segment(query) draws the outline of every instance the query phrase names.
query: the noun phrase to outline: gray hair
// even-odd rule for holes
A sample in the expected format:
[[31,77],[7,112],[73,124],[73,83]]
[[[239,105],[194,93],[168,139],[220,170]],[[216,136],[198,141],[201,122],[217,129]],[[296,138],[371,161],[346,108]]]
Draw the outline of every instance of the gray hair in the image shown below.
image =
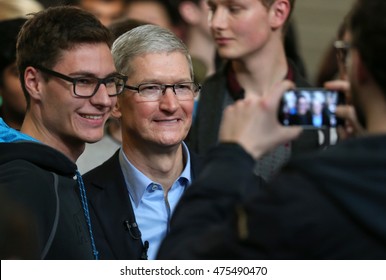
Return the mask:
[[146,24],[132,29],[118,37],[113,44],[112,49],[112,53],[117,71],[123,74],[130,76],[133,70],[134,70],[131,65],[131,61],[137,56],[150,53],[165,53],[180,52],[185,55],[189,65],[192,80],[194,80],[193,67],[191,57],[185,44],[172,32],[164,28],[150,24]]

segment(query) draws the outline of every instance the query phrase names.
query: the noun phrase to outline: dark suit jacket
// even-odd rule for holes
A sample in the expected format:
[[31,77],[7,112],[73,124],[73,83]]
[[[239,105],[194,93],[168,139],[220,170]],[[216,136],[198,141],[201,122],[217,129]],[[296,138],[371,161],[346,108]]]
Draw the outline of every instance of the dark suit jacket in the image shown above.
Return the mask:
[[[144,248],[136,222],[128,192],[121,169],[119,162],[119,149],[113,156],[101,165],[86,173],[83,177],[87,192],[89,203],[90,213],[96,245],[101,259],[146,259],[146,248]],[[192,178],[196,177],[201,167],[201,158],[191,152],[190,154],[192,171]]]

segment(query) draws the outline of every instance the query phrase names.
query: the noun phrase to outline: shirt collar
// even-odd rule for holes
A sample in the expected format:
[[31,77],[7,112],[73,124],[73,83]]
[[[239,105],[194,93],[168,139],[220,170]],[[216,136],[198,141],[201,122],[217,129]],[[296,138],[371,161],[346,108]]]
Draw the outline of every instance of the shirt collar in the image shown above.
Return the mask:
[[[129,161],[121,148],[119,154],[119,160],[127,188],[130,195],[132,199],[136,206],[138,206],[140,202],[147,187],[151,184],[159,184],[156,182],[154,182],[145,175],[140,171]],[[181,174],[177,180],[181,186],[190,186],[192,179],[191,166],[190,155],[189,151],[185,143],[182,141],[182,149],[184,157],[186,161],[184,168]]]
[[185,166],[181,174],[178,179],[179,181],[184,180],[186,181],[186,186],[188,186],[191,184],[192,180],[191,163],[189,150],[184,142],[182,142],[182,146],[183,156],[186,161],[185,164]]

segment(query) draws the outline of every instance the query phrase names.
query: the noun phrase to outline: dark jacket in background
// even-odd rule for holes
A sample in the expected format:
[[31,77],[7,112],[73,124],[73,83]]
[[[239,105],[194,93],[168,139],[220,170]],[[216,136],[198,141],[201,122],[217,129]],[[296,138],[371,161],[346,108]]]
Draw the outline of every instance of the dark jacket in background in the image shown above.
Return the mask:
[[172,221],[172,230],[161,245],[159,253],[159,259],[330,259],[386,259],[386,135],[348,140],[326,150],[293,159],[268,186],[255,185],[254,189],[249,186],[253,181],[253,159],[237,145],[221,145],[211,151],[200,176],[186,193],[175,211]]

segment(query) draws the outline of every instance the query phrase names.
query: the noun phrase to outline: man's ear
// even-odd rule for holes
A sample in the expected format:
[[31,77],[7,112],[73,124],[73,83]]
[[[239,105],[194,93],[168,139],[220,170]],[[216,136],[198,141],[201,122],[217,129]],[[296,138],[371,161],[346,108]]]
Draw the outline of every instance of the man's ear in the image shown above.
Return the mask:
[[271,27],[275,30],[284,26],[285,22],[286,22],[291,10],[291,6],[288,0],[276,0],[272,5],[269,10],[269,14]]
[[179,7],[178,8],[181,16],[187,23],[191,25],[195,25],[199,24],[201,19],[200,16],[200,11],[199,11],[197,6],[191,1],[182,1],[179,5]]
[[27,90],[31,98],[31,99],[40,100],[42,95],[42,87],[43,87],[42,83],[44,78],[42,76],[36,68],[29,66],[25,69],[24,74],[24,83]]
[[115,106],[114,107],[111,113],[111,116],[117,119],[120,119],[122,115],[121,113],[120,106],[120,102],[119,98],[120,100],[119,96]]

